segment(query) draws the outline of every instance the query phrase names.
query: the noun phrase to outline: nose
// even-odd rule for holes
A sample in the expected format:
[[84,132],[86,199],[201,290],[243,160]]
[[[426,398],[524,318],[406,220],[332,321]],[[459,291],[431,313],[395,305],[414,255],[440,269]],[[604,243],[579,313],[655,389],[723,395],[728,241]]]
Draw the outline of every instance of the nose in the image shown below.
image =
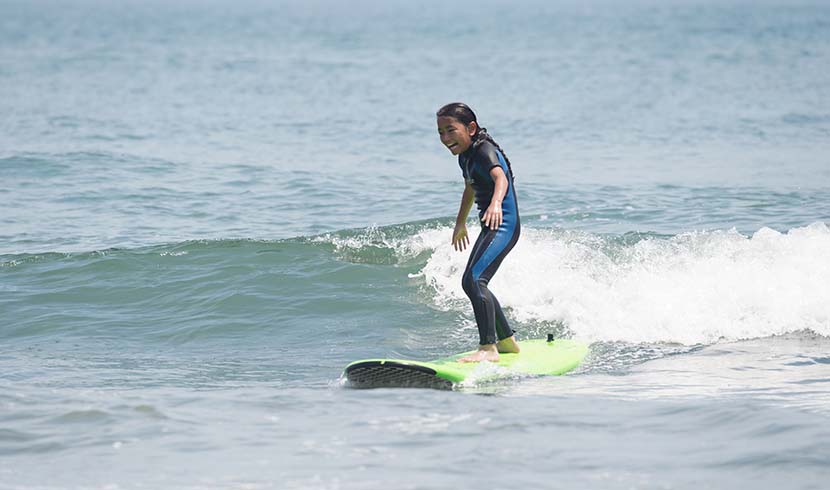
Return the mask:
[[440,139],[442,143],[446,145],[447,144],[451,141],[448,134],[446,133],[440,135]]

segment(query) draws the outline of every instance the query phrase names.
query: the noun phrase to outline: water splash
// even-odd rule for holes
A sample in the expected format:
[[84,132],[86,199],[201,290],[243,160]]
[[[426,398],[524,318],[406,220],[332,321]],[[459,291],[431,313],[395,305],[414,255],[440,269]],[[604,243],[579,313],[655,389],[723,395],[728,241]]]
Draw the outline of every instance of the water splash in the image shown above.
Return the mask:
[[[781,233],[765,227],[748,237],[734,230],[694,232],[668,237],[643,235],[638,237],[603,236],[575,231],[524,229],[522,238],[490,285],[493,291],[518,321],[562,322],[580,339],[599,341],[705,343],[772,336],[807,329],[824,336],[830,335],[830,260],[826,252],[830,246],[830,230],[823,222]],[[467,255],[457,253],[441,242],[450,233],[449,229],[421,231],[419,239],[434,246],[432,256],[418,274],[433,290],[435,304],[445,309],[466,308],[466,300],[459,281]]]

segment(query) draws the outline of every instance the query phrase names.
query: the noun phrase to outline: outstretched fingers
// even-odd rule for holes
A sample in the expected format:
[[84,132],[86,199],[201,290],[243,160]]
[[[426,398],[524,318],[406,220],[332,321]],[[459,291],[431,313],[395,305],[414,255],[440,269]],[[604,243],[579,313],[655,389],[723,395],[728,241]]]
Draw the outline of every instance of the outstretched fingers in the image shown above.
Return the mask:
[[453,235],[452,243],[453,247],[456,251],[464,251],[469,244],[469,236],[464,232],[460,232],[462,233],[457,233]]

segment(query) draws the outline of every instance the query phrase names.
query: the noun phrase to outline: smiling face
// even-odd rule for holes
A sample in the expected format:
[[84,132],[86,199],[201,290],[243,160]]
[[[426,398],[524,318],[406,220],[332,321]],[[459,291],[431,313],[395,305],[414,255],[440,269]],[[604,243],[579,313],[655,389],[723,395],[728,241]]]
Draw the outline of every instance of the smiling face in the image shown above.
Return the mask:
[[453,117],[445,116],[441,116],[437,117],[438,131],[442,143],[450,150],[453,155],[458,155],[468,149],[472,143],[472,138],[478,129],[475,120],[466,126],[461,122]]

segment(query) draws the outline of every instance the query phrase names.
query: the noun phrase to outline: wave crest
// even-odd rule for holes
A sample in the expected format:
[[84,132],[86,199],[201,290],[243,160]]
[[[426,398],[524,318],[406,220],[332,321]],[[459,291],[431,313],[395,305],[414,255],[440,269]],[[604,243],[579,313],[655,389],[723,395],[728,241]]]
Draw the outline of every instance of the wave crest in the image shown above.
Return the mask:
[[[512,317],[520,321],[564,323],[578,338],[595,341],[709,343],[771,336],[808,329],[820,335],[830,336],[830,287],[826,286],[830,271],[830,229],[822,222],[783,233],[764,227],[748,237],[735,230],[692,232],[670,237],[651,235],[603,236],[575,231],[524,229],[522,237],[490,285]],[[467,254],[459,254],[440,242],[451,232],[447,229],[423,231],[420,238],[433,246],[433,253],[419,274],[434,291],[434,302],[441,308],[468,308],[460,282]]]

